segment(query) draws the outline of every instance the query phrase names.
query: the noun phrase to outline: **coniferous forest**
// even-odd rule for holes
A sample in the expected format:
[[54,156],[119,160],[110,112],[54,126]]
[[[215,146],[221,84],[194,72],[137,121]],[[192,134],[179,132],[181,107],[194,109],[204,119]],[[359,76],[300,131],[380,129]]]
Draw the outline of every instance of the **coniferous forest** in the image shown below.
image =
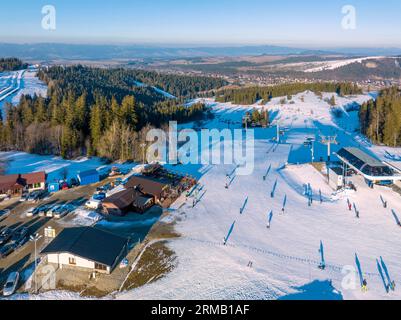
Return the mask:
[[[6,105],[6,117],[0,124],[0,149],[5,150],[19,150],[32,153],[60,155],[65,158],[71,158],[82,155],[94,155],[112,160],[137,160],[142,154],[141,144],[145,141],[146,133],[150,128],[162,127],[171,120],[186,122],[202,119],[206,114],[206,107],[202,104],[195,104],[189,107],[183,105],[186,95],[190,93],[186,90],[181,90],[187,82],[196,81],[181,76],[177,79],[171,80],[179,99],[169,99],[147,86],[138,86],[133,83],[138,80],[133,71],[120,69],[104,69],[76,66],[74,67],[53,67],[39,72],[39,76],[48,86],[48,98],[23,96],[17,106]],[[219,79],[202,78],[196,90],[207,90],[223,84]],[[153,82],[148,85],[154,86]]]
[[11,71],[13,71],[27,68],[28,65],[24,63],[19,59],[15,58],[0,58],[0,72]]
[[323,83],[304,83],[286,84],[264,87],[252,87],[237,89],[223,90],[217,93],[217,102],[232,102],[236,104],[240,104],[251,105],[260,100],[267,102],[273,98],[278,97],[297,94],[308,90],[316,93],[321,92],[334,92],[342,95],[361,94],[362,90],[352,83]]
[[375,143],[380,144],[384,144],[392,147],[401,146],[401,92],[395,87],[382,90],[376,100],[371,100],[361,106],[359,115],[361,127],[361,132]]

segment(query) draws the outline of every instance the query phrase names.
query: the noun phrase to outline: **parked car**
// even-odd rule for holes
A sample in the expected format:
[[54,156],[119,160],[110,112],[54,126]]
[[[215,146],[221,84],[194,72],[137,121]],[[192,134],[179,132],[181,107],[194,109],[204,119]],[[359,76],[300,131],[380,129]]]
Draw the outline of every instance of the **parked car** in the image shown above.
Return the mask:
[[5,228],[5,229],[1,231],[0,236],[0,245],[2,245],[8,242],[11,238],[13,234],[13,231],[9,228]]
[[101,201],[105,199],[106,198],[106,194],[104,192],[100,192],[98,193],[94,195],[93,195],[92,199],[94,200]]
[[25,227],[24,227],[22,228],[21,228],[15,232],[14,233],[11,239],[10,244],[13,246],[14,250],[15,250],[23,246],[24,244],[28,242],[29,238],[29,229]]
[[86,202],[85,206],[89,209],[93,209],[96,210],[100,207],[101,201],[92,199],[87,202]]
[[28,196],[27,201],[29,202],[33,202],[39,200],[40,196],[40,193],[37,191],[33,191],[35,192],[31,192]]
[[11,254],[14,250],[14,246],[11,244],[7,244],[3,246],[0,250],[0,257],[1,259],[5,258]]
[[75,178],[71,178],[70,181],[70,186],[73,187],[78,187],[80,185],[78,180]]
[[17,288],[20,276],[18,272],[12,272],[8,277],[3,289],[3,296],[10,296],[14,294]]
[[54,214],[54,218],[59,219],[63,218],[65,216],[69,213],[73,211],[75,207],[74,206],[70,204],[67,204],[63,206]]
[[33,207],[29,209],[28,210],[26,213],[26,217],[32,217],[39,214],[39,213],[43,206],[38,206],[40,207]]
[[116,176],[121,175],[120,169],[117,167],[113,167],[109,175],[109,177],[113,177]]
[[53,206],[51,205],[43,205],[39,207],[38,212],[39,216],[41,217],[45,217],[47,212],[52,209]]
[[10,212],[10,210],[8,209],[4,209],[6,210],[0,210],[0,217],[8,215]]
[[51,209],[47,210],[46,215],[46,217],[50,217],[50,218],[54,217],[54,215],[62,209],[62,205],[55,205],[57,206],[53,206]]
[[107,184],[103,186],[104,190],[104,191],[108,191],[112,189],[112,187],[111,183],[107,183]]
[[120,171],[122,175],[126,175],[130,173],[129,172],[132,170],[128,169],[121,169]]
[[22,194],[22,195],[19,201],[21,202],[25,202],[28,201],[29,193],[26,193]]
[[62,182],[60,186],[61,190],[69,190],[70,187],[67,182]]

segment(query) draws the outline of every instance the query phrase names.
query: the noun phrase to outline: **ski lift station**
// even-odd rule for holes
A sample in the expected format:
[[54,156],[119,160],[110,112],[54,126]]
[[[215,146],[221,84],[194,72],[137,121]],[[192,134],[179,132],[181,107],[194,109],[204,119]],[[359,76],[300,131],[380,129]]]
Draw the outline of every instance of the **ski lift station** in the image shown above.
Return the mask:
[[349,168],[352,169],[359,174],[369,183],[381,185],[389,185],[401,180],[401,171],[397,168],[391,165],[392,164],[385,163],[367,154],[358,148],[353,148],[344,148],[338,151],[336,155],[340,160],[343,164],[343,172],[347,172]]

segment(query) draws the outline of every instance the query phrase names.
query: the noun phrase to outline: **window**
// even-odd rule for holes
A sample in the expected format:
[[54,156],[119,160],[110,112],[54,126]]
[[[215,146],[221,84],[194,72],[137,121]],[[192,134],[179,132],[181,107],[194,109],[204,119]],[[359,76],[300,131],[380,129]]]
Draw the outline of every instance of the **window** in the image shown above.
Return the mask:
[[69,257],[69,264],[72,265],[76,265],[76,258],[72,257]]
[[99,263],[95,263],[95,269],[98,270],[103,271],[107,271],[107,266],[104,265]]

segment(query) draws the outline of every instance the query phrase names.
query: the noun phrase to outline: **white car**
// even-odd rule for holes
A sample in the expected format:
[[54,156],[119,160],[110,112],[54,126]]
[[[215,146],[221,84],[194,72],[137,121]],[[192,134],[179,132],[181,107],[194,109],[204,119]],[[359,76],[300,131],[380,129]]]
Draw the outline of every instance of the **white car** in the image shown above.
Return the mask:
[[10,296],[14,294],[17,288],[20,276],[18,272],[12,272],[8,277],[3,289],[3,296]]
[[26,213],[26,217],[32,217],[34,216],[34,212],[36,209],[37,208],[33,207],[29,209],[28,210]]
[[89,209],[93,209],[95,210],[99,209],[101,203],[102,202],[98,200],[94,200],[92,199],[87,202],[86,201],[85,207]]
[[54,217],[57,212],[62,209],[63,206],[61,205],[57,205],[55,206],[51,209],[46,212],[46,217],[52,218],[53,217]]

